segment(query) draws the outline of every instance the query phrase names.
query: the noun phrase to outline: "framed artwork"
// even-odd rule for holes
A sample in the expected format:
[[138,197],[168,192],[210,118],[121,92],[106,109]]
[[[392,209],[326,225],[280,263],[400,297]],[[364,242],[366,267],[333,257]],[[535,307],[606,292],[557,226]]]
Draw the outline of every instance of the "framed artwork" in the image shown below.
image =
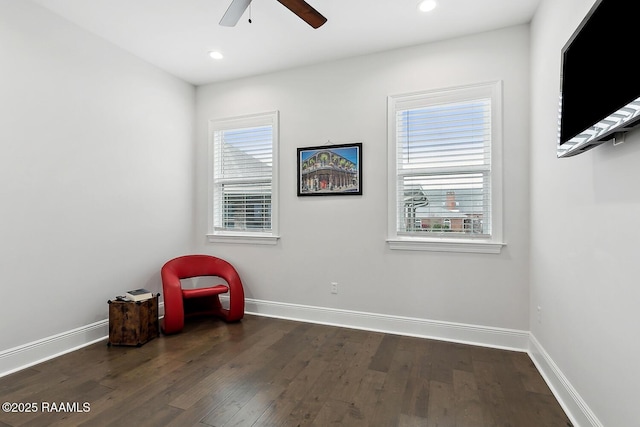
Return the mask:
[[328,145],[312,147],[297,148],[297,196],[362,195],[362,143],[349,143],[351,144]]

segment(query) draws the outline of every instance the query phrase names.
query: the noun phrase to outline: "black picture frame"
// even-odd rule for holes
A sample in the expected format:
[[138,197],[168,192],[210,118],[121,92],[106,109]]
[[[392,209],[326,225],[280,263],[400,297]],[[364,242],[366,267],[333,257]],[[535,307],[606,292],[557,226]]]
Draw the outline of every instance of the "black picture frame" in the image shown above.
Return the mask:
[[306,147],[297,148],[297,196],[326,196],[349,195],[362,195],[362,143],[349,143],[343,144]]

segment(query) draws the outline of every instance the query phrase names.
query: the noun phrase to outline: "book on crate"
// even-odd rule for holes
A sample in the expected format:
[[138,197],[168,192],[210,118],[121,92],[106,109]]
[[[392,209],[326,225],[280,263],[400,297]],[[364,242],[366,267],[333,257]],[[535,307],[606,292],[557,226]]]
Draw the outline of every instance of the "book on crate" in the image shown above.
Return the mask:
[[153,296],[151,292],[145,289],[138,289],[134,290],[131,290],[126,292],[125,297],[127,300],[135,302],[140,301],[146,300],[152,298]]

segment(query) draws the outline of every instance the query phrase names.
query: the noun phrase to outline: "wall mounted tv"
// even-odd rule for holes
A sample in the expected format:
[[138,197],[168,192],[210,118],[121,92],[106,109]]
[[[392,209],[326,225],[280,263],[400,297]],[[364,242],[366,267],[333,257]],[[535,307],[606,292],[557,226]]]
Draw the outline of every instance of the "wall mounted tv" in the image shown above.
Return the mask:
[[638,28],[640,5],[632,0],[597,0],[588,14],[562,50],[562,60],[559,128],[557,146],[557,157],[567,157],[582,153],[607,141],[621,139],[624,133],[640,123],[640,73],[632,58],[636,55],[635,44],[640,33]]

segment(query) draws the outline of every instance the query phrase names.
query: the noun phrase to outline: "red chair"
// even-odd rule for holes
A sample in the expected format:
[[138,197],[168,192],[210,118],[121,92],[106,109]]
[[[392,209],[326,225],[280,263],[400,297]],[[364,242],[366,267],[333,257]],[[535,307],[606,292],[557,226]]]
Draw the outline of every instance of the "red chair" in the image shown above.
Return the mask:
[[[165,334],[177,333],[183,329],[185,317],[196,315],[212,315],[229,322],[239,321],[244,315],[244,292],[242,282],[235,268],[225,260],[207,255],[186,255],[169,260],[161,269],[161,275],[164,295],[164,316],[162,329]],[[194,277],[215,276],[224,279],[227,283],[204,288],[188,289],[183,289],[180,280]],[[218,295],[229,292],[229,309],[222,308]]]

